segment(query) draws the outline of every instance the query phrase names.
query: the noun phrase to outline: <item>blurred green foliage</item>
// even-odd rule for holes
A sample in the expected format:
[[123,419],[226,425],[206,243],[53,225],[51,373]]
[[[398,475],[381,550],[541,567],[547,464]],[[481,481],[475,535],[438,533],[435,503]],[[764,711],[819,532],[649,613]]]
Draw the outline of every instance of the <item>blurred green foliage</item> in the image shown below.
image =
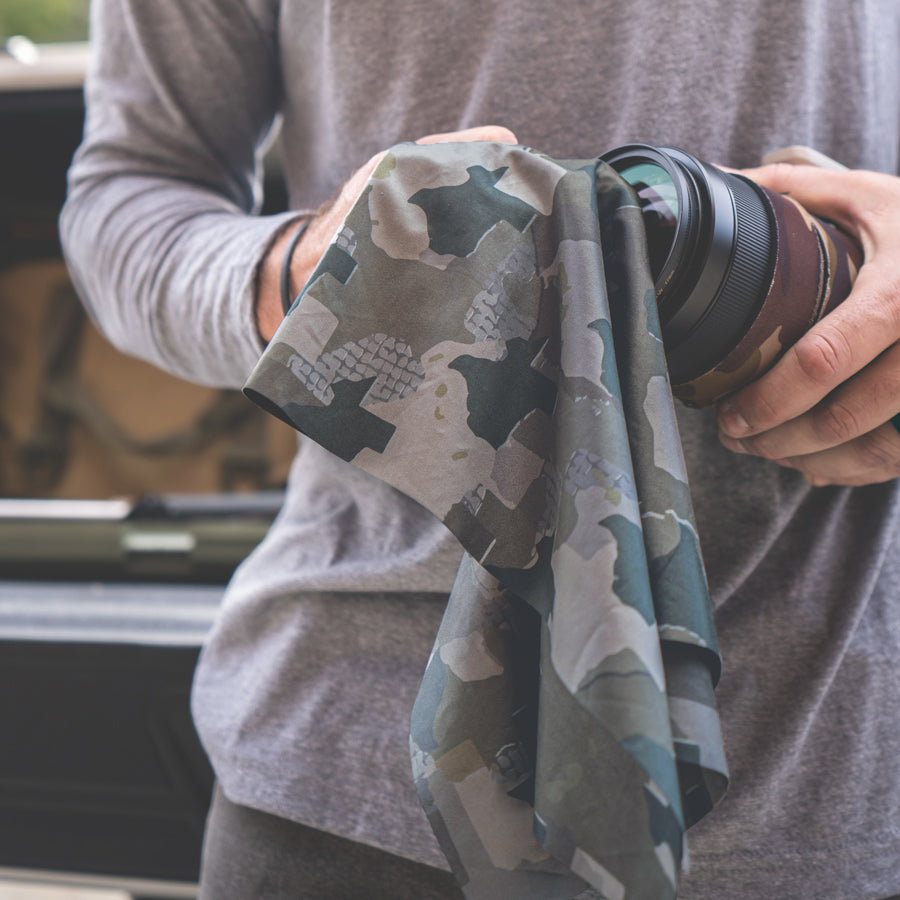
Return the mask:
[[36,43],[84,40],[87,36],[89,0],[0,0],[0,45],[12,35],[23,35]]

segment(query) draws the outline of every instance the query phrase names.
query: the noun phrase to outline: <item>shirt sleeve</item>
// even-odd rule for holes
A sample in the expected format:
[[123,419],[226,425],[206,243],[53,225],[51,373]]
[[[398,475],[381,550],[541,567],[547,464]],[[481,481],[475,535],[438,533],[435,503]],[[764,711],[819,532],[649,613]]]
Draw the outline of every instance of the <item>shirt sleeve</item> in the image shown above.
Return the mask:
[[277,114],[280,97],[275,4],[235,0],[99,0],[93,4],[91,26],[92,58],[85,84],[86,114],[84,138],[70,168],[67,200],[60,219],[61,241],[75,283],[92,318],[117,347],[181,376],[205,384],[236,387],[241,384],[263,350],[253,315],[253,293],[258,264],[274,237],[296,213],[260,217],[260,159]]

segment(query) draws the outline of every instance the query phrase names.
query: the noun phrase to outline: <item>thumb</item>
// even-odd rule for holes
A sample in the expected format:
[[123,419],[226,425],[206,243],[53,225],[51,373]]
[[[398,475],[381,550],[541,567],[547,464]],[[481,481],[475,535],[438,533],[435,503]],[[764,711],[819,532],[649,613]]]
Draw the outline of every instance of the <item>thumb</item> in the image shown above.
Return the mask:
[[456,142],[481,141],[514,144],[518,143],[516,136],[511,130],[502,126],[492,125],[484,125],[458,131],[433,134],[419,138],[415,143],[424,144],[429,144],[445,142]]
[[754,168],[741,170],[741,174],[777,193],[787,195],[815,215],[833,221],[849,233],[859,237],[858,225],[861,199],[879,191],[880,187],[877,183],[877,174],[858,170],[853,171],[820,168],[812,165],[798,165],[787,163],[775,163]]

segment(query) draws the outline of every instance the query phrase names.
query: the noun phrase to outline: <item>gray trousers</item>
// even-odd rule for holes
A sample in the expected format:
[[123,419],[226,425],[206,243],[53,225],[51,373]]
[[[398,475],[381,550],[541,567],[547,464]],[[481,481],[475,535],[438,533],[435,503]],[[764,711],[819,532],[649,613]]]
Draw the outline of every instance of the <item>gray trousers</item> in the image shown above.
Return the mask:
[[366,900],[460,900],[462,893],[450,873],[259,811],[231,803],[217,786],[207,820],[202,859],[200,900]]
[[[203,848],[200,900],[462,900],[462,892],[448,872],[255,810],[231,803],[217,786],[208,818]],[[899,894],[885,900],[900,900]]]

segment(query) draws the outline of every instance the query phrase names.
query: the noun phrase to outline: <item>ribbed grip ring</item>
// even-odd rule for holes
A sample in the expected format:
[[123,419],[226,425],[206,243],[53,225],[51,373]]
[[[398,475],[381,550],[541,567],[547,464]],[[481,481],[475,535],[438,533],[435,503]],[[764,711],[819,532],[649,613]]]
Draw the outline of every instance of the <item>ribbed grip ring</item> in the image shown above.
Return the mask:
[[727,356],[747,330],[766,297],[774,270],[775,254],[775,225],[768,202],[749,181],[739,176],[725,175],[734,202],[736,225],[733,251],[730,265],[715,300],[706,314],[679,348],[679,359],[691,361],[691,372],[672,373],[674,381],[688,380],[706,372]]

